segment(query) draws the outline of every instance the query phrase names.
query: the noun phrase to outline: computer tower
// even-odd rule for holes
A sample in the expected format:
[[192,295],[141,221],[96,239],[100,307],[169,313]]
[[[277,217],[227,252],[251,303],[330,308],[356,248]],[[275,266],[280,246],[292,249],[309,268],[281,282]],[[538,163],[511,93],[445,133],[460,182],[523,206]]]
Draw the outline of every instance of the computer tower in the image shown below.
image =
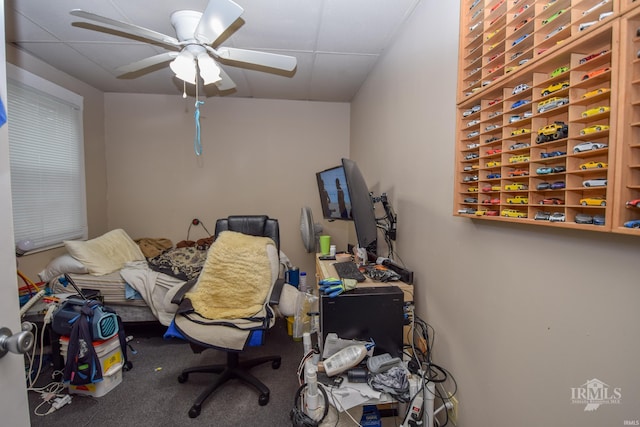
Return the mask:
[[396,286],[383,286],[381,287],[369,287],[355,288],[336,297],[321,296],[320,307],[320,336],[323,344],[328,333],[336,333],[341,339],[355,339],[365,341],[373,339],[376,344],[374,354],[390,353],[394,357],[402,357],[404,316],[404,296],[402,290]]

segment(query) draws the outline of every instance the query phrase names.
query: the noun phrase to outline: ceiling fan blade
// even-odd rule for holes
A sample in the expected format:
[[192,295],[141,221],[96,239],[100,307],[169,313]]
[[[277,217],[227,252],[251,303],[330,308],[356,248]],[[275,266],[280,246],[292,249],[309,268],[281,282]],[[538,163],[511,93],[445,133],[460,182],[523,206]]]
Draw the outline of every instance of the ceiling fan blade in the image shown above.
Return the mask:
[[244,9],[231,0],[210,0],[199,22],[195,32],[195,38],[200,42],[206,44],[213,44],[243,13]]
[[178,56],[180,52],[166,52],[160,54],[137,61],[117,68],[117,70],[123,74],[131,73],[165,62],[172,60]]
[[290,56],[270,53],[258,51],[224,47],[213,51],[215,55],[222,59],[250,64],[253,64],[286,71],[290,71],[294,70],[297,64],[297,58]]
[[234,89],[236,87],[235,83],[221,67],[220,68],[220,73],[221,81],[220,81],[214,84],[217,86],[218,90],[223,91]]
[[79,9],[72,9],[69,14],[76,16],[109,25],[110,25],[133,35],[163,44],[175,47],[181,47],[180,42],[175,38],[149,29],[125,22],[112,19]]

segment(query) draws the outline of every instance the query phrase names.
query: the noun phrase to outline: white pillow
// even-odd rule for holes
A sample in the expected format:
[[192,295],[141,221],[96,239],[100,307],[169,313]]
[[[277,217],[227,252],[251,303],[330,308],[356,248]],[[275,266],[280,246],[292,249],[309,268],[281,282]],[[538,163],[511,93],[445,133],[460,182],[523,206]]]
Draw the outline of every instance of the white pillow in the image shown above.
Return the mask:
[[111,273],[120,269],[128,262],[145,260],[144,256],[139,247],[127,234],[123,229],[115,229],[99,237],[86,241],[64,241],[65,246],[70,255],[83,264],[88,269],[90,274],[95,275],[102,275]]
[[49,263],[38,275],[41,281],[48,282],[61,275],[67,273],[86,274],[90,272],[82,263],[68,254],[64,254],[53,259]]

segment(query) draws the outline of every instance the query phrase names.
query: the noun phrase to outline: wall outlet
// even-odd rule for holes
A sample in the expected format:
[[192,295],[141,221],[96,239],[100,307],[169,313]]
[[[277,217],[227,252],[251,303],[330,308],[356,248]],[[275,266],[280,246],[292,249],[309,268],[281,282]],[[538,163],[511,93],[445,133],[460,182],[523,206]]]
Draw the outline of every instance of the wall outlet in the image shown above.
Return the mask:
[[459,403],[456,397],[454,396],[450,393],[448,393],[448,399],[452,406],[449,410],[447,408],[449,421],[455,426],[457,426],[458,422],[458,411]]

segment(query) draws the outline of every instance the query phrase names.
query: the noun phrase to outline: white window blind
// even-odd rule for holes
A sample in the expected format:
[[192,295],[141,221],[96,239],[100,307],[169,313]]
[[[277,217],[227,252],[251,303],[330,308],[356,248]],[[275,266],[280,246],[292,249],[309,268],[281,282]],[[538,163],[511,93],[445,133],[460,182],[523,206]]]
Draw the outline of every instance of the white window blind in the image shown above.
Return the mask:
[[[38,84],[38,78],[14,79],[15,73],[10,72],[8,82],[8,122],[12,195],[15,241],[25,243],[34,250],[59,245],[64,240],[87,238],[82,123],[82,107],[73,102],[74,94],[71,101],[53,95],[65,94],[66,90],[56,86],[49,82]],[[24,71],[20,69],[18,75],[24,75]]]

